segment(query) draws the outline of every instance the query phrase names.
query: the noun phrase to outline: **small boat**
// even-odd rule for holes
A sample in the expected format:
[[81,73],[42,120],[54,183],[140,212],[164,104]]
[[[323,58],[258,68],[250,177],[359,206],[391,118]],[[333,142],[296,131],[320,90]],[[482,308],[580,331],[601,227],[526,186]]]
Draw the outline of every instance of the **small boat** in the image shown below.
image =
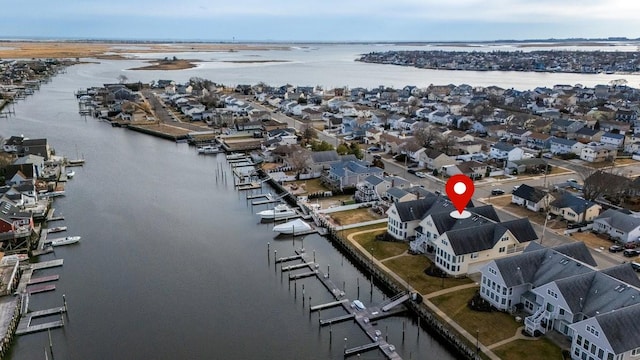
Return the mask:
[[65,191],[53,191],[51,192],[47,192],[43,194],[41,194],[41,197],[54,197],[63,196],[65,195]]
[[261,219],[270,220],[272,219],[275,220],[288,218],[296,215],[295,211],[285,204],[279,204],[272,209],[262,211],[257,213],[261,218]]
[[365,310],[366,308],[360,300],[355,300],[351,302],[351,307],[358,310]]
[[308,231],[312,229],[310,225],[301,219],[296,219],[285,223],[274,226],[273,231],[283,234],[294,234]]
[[204,146],[198,147],[197,150],[199,154],[216,154],[222,152],[223,150],[216,146],[210,145],[206,145]]
[[85,162],[85,160],[83,159],[75,159],[71,160],[68,160],[67,162],[67,166],[82,166]]
[[67,178],[73,178],[74,174],[75,176],[75,171],[71,170],[67,171],[66,174]]
[[67,245],[79,242],[81,238],[81,236],[68,236],[64,238],[55,239],[51,241],[51,246],[60,246]]
[[57,226],[59,227],[55,227],[47,229],[48,234],[49,233],[53,233],[65,231],[67,230],[67,226]]

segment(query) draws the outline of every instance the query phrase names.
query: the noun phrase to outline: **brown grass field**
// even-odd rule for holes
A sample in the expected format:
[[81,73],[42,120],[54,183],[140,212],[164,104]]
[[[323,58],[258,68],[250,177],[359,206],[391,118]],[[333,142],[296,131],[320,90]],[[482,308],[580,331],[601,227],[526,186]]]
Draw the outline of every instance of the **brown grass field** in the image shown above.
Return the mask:
[[56,58],[88,58],[125,59],[124,54],[131,53],[188,52],[224,52],[248,50],[288,49],[288,46],[251,44],[226,44],[204,43],[175,43],[171,44],[151,43],[122,43],[100,42],[74,42],[70,41],[52,42],[24,42],[2,41],[0,45],[0,58],[5,59]]

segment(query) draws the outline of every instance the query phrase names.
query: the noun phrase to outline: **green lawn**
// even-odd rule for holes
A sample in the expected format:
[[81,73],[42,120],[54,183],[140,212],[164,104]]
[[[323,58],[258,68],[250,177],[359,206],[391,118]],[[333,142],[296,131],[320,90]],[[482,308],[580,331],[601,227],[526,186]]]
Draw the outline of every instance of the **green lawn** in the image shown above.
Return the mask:
[[467,278],[439,278],[426,275],[423,271],[431,265],[431,261],[426,257],[422,255],[406,255],[383,262],[388,268],[399,276],[412,286],[415,290],[424,295],[443,289],[471,283],[472,281]]
[[504,360],[535,360],[558,359],[562,359],[562,354],[561,349],[548,339],[543,337],[536,340],[516,340],[503,345],[493,350],[495,354]]
[[328,191],[329,189],[322,185],[321,182],[320,178],[315,178],[317,179],[299,180],[294,181],[285,183],[288,184],[295,184],[299,186],[297,187],[303,187],[306,189],[306,193],[314,193],[322,191]]
[[405,242],[396,242],[380,241],[375,239],[375,235],[383,234],[387,230],[383,229],[378,231],[357,235],[354,236],[354,240],[376,258],[381,260],[404,253],[408,248],[408,244]]
[[496,311],[492,312],[482,312],[474,311],[468,308],[467,303],[479,288],[469,288],[442,295],[430,300],[457,323],[471,334],[475,335],[479,329],[480,342],[485,345],[490,345],[497,342],[514,336],[518,327],[523,325],[521,323],[517,323],[513,317],[505,313]]
[[354,228],[345,230],[341,230],[338,232],[338,236],[342,237],[346,240],[350,234],[358,232],[371,230],[378,229],[384,231],[386,231],[387,225],[383,223],[384,224],[377,224]]

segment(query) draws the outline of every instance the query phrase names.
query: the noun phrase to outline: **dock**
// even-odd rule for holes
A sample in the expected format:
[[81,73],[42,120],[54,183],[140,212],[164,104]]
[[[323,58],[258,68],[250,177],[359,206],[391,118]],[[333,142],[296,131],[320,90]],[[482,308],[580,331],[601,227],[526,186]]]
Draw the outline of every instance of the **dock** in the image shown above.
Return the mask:
[[29,282],[28,281],[28,285],[40,284],[41,283],[59,280],[59,275],[55,274],[57,275],[53,275],[35,278],[31,278]]
[[47,285],[44,285],[27,288],[27,293],[31,295],[31,294],[35,294],[45,292],[51,291],[55,290],[56,286],[51,284]]
[[262,194],[257,194],[247,195],[246,198],[248,200],[263,198],[269,198],[272,196],[271,193],[264,194],[260,193]]
[[15,293],[20,294],[27,292],[27,287],[29,284],[33,275],[34,271],[63,265],[63,259],[52,260],[43,262],[30,264],[25,267],[22,267],[23,271],[21,278]]
[[[302,269],[306,267],[311,271],[302,273],[289,275],[289,280],[294,281],[300,278],[306,277],[314,275],[332,294],[336,301],[310,307],[310,311],[318,311],[322,309],[337,306],[342,306],[346,313],[332,318],[319,320],[320,326],[327,326],[332,324],[349,320],[353,320],[367,335],[373,342],[345,350],[344,355],[346,357],[360,354],[377,348],[384,354],[387,359],[396,360],[402,359],[396,351],[394,346],[390,344],[385,340],[380,331],[374,327],[375,320],[399,314],[407,310],[407,309],[402,303],[411,299],[411,294],[407,293],[400,293],[388,299],[383,303],[376,306],[370,306],[364,309],[360,309],[352,307],[343,290],[336,286],[327,274],[318,269],[318,265],[313,262],[307,261],[303,250],[296,250],[296,255],[284,258],[277,259],[276,262],[299,260],[302,262],[297,269]],[[296,264],[291,266],[282,268],[281,271],[290,271],[289,269]]]
[[[64,307],[59,307],[50,309],[42,310],[24,314],[17,326],[16,333],[18,335],[23,335],[46,330],[54,328],[58,328],[64,326],[64,322],[62,316],[63,313],[66,313],[66,307],[62,306]],[[32,320],[36,318],[57,315],[58,313],[62,319],[37,325],[31,325]]]
[[262,187],[261,183],[257,182],[242,182],[244,183],[239,183],[235,185],[237,189],[237,190],[242,191],[250,190],[259,189]]
[[316,264],[312,262],[308,262],[306,263],[299,264],[295,265],[292,265],[284,267],[281,268],[281,271],[286,272],[284,271],[289,271],[306,267],[310,267]]

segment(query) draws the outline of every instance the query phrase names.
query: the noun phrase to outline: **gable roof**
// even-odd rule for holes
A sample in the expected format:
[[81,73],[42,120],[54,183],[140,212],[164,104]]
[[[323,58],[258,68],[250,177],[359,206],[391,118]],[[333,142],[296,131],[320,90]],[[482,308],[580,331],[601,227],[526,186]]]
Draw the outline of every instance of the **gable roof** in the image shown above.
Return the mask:
[[[596,315],[595,319],[598,323],[610,345],[616,354],[621,354],[639,347],[637,334],[640,334],[640,321],[637,320],[640,316],[640,305],[636,304],[619,310],[609,312],[604,314]],[[580,323],[576,323],[575,326]],[[589,321],[590,319],[584,320]]]
[[589,201],[585,199],[579,198],[570,194],[566,194],[555,200],[549,204],[554,207],[561,208],[570,208],[574,211],[579,214],[584,212],[593,206],[597,205],[596,203]]
[[492,148],[498,149],[497,150],[509,152],[515,149],[515,147],[505,142],[498,142],[494,144],[493,143]]
[[373,185],[374,186],[376,186],[385,181],[385,180],[375,175],[370,175],[363,180]]
[[408,192],[403,189],[401,189],[396,187],[392,187],[387,190],[387,194],[388,194],[394,198],[401,198],[410,193],[408,193]]
[[569,139],[554,137],[552,138],[551,138],[550,142],[553,143],[569,146],[572,146],[576,144],[577,142],[578,141]]
[[320,163],[333,162],[340,161],[341,159],[337,152],[334,150],[327,150],[329,151],[325,151],[311,152],[310,156],[314,163]]
[[597,217],[594,220],[606,223],[612,227],[612,228],[620,230],[625,232],[629,232],[639,227],[640,227],[640,218],[629,215],[621,212],[614,209],[607,209]]
[[513,191],[512,195],[532,202],[537,203],[544,198],[547,193],[540,189],[535,188],[526,184],[521,184],[517,189]]

